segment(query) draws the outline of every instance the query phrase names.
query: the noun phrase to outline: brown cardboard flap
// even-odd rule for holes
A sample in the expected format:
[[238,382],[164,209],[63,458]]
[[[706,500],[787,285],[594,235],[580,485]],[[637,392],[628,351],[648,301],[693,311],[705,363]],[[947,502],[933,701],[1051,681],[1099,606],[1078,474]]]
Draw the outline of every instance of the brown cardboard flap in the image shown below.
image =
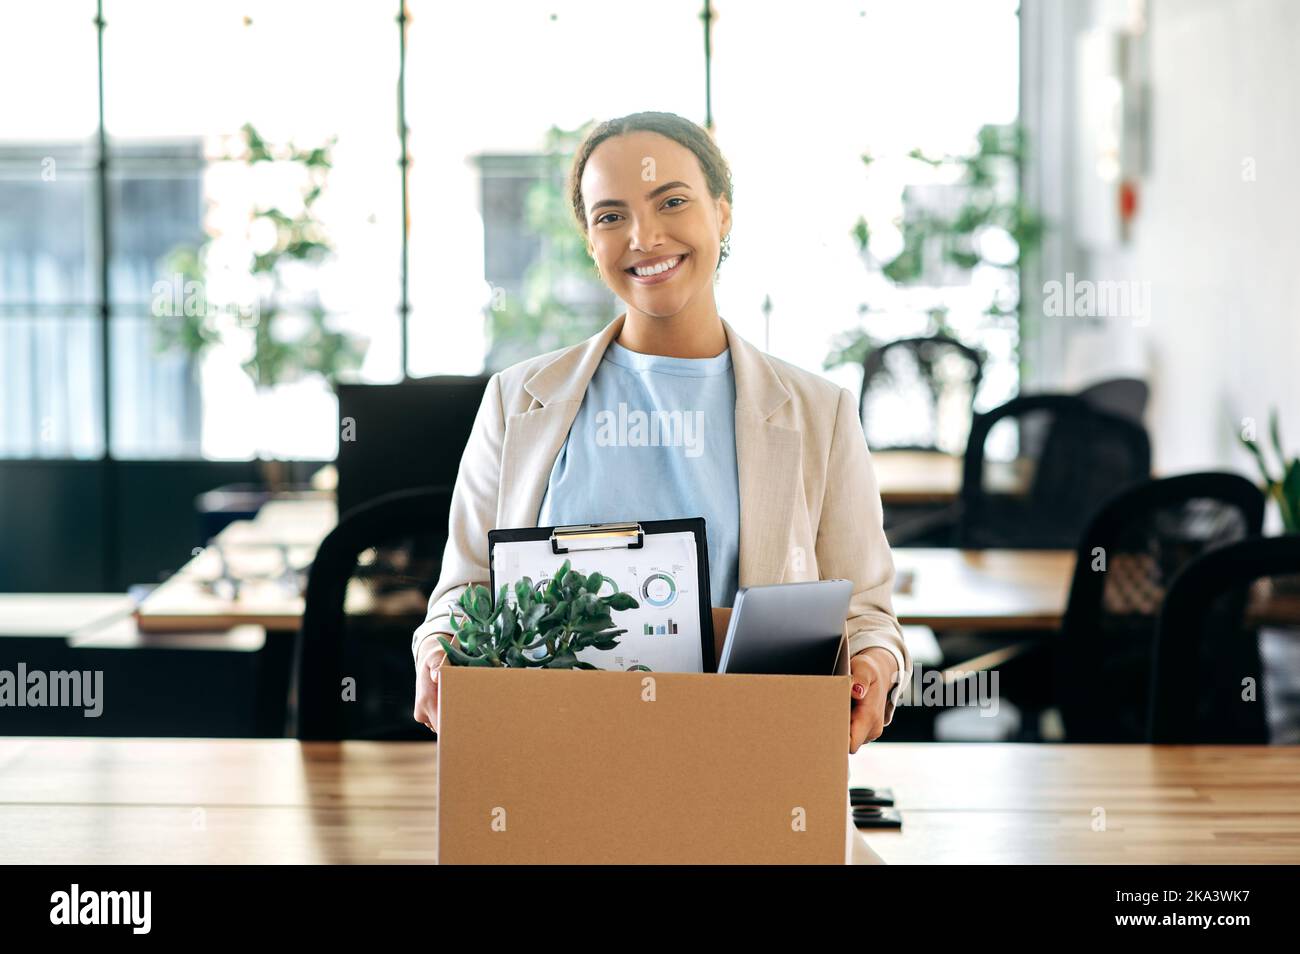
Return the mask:
[[453,666],[441,674],[438,782],[439,860],[443,863],[844,863],[850,702],[846,677],[487,669]]
[[849,653],[850,648],[847,636],[842,635],[833,673],[838,676],[851,674],[850,660]]

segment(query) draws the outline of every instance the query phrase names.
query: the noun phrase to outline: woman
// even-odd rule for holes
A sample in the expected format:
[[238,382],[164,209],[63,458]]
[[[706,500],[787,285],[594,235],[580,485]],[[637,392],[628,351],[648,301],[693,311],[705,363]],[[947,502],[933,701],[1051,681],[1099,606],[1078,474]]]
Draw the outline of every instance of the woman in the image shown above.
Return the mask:
[[[891,605],[894,564],[883,532],[881,505],[854,397],[847,389],[756,350],[718,316],[713,285],[731,228],[731,175],[709,133],[674,114],[647,112],[608,121],[592,131],[575,155],[569,183],[575,217],[605,283],[628,309],[588,341],[518,363],[491,376],[462,460],[454,492],[442,573],[412,644],[417,668],[415,719],[437,731],[438,669],[446,658],[434,634],[449,634],[448,609],[471,583],[488,584],[487,533],[493,528],[705,516],[716,641],[724,637],[737,586],[839,577],[855,582],[847,620],[852,674],[849,752],[880,736],[910,675],[910,659]],[[682,411],[676,441],[655,446],[609,423],[635,412]]]

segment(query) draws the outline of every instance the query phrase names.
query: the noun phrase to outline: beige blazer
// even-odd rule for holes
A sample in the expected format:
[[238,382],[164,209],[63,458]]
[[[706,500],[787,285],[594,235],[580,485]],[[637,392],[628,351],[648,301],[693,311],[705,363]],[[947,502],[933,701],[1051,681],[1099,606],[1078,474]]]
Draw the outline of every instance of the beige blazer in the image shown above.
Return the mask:
[[[740,504],[738,585],[742,586],[835,578],[851,579],[855,584],[845,628],[854,655],[876,645],[893,651],[902,677],[886,706],[885,725],[891,720],[899,691],[911,681],[911,661],[892,607],[893,561],[882,527],[882,507],[854,394],[826,379],[757,350],[724,321],[736,387],[735,432]],[[522,361],[491,376],[460,464],[451,504],[449,532],[439,579],[429,600],[427,620],[414,632],[413,653],[418,663],[422,643],[437,633],[451,635],[447,612],[471,582],[489,586],[487,535],[491,528],[535,527],[551,470],[604,352],[622,328],[622,315],[582,343]]]

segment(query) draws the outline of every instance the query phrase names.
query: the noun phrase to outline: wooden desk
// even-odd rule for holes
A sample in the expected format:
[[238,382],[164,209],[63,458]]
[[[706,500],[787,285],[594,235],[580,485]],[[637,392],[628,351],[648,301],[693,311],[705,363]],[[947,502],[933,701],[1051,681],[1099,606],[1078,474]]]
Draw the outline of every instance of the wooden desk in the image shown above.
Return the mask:
[[43,637],[64,638],[129,617],[134,607],[134,600],[126,594],[41,593],[37,594],[0,594],[0,636]]
[[[962,485],[964,461],[962,457],[930,451],[880,450],[870,454],[882,501],[886,505],[934,505],[951,504],[959,497]],[[1000,493],[1016,493],[1028,486],[1030,459],[1021,459],[1014,461],[986,461],[984,479],[990,490]]]
[[892,604],[902,624],[924,625],[939,629],[1026,629],[1058,627],[1066,608],[1075,559],[1073,551],[986,550],[970,551],[941,548],[895,548],[896,586]]
[[963,460],[959,457],[937,452],[890,450],[872,451],[871,459],[883,504],[941,504],[954,502],[959,493],[962,481]]
[[[436,755],[433,743],[300,743],[290,740],[0,739],[0,861],[7,863],[426,863],[436,859]],[[875,743],[850,757],[851,782],[892,786],[905,820],[903,832],[866,832],[862,861],[877,855],[888,863],[1243,863],[1300,861],[1300,770],[1294,748],[913,744]],[[1094,830],[1097,809],[1105,809],[1105,831]]]
[[[252,521],[236,521],[221,531],[211,543],[141,602],[138,623],[141,632],[162,632],[226,630],[239,625],[255,625],[271,632],[290,632],[298,630],[305,603],[285,566],[308,567],[320,543],[337,523],[336,507],[332,500],[297,499],[267,502]],[[210,584],[221,577],[224,562],[235,576],[257,577],[242,580],[237,600],[213,590]]]
[[134,616],[135,602],[131,596],[123,594],[0,594],[0,637],[62,641],[71,649],[149,649],[210,650],[256,652],[265,646],[266,634],[260,627],[244,625],[224,631],[191,631],[180,633],[142,631]]
[[[301,620],[304,600],[278,580],[254,580],[243,585],[238,601],[218,596],[204,582],[219,577],[223,551],[232,561],[270,572],[283,564],[282,544],[287,546],[290,560],[300,566],[310,561],[318,544],[334,526],[336,517],[331,504],[319,501],[276,501],[266,505],[255,521],[235,522],[215,538],[218,546],[209,546],[143,601],[138,615],[141,632],[224,631],[239,625],[256,625],[272,633],[297,631]],[[1058,624],[1066,606],[1074,555],[1068,551],[963,551],[951,549],[897,548],[893,551],[901,584],[911,575],[910,591],[895,592],[894,607],[901,623],[946,628],[1050,628]]]
[[903,833],[870,833],[869,842],[886,863],[1100,863],[1219,864],[1300,863],[1300,759],[1294,746],[1149,746],[1145,745],[887,744],[867,745],[850,759],[852,784],[891,785],[904,816]]

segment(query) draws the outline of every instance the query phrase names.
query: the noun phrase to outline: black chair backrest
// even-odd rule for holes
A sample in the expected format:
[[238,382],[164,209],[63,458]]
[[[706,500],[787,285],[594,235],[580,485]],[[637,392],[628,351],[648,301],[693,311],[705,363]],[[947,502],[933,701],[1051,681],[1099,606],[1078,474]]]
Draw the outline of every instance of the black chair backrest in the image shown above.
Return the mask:
[[864,361],[862,388],[860,394],[860,414],[868,444],[873,450],[890,449],[941,450],[959,454],[968,434],[974,401],[982,380],[984,358],[977,350],[945,335],[899,339],[869,351]]
[[[1271,538],[1253,537],[1207,553],[1187,566],[1173,581],[1158,623],[1151,688],[1150,741],[1161,744],[1249,744],[1295,740],[1296,711],[1283,708],[1283,700],[1294,707],[1297,649],[1300,645],[1300,534]],[[1271,675],[1263,665],[1271,656],[1279,661]],[[1283,687],[1291,692],[1287,700],[1279,699]]]
[[[1151,448],[1145,428],[1131,420],[1097,410],[1077,396],[1046,394],[1018,397],[984,414],[975,414],[964,460],[957,538],[958,546],[975,549],[993,547],[1056,549],[1074,549],[1086,523],[1099,506],[1117,490],[1150,476]],[[998,480],[986,480],[986,443],[995,426],[1004,421],[1016,424],[1014,439],[1015,460],[1005,463],[1005,476],[1012,486],[1000,486]]]
[[292,734],[301,739],[431,739],[433,734],[413,720],[414,665],[410,648],[411,634],[425,617],[427,601],[437,581],[448,530],[451,489],[431,488],[395,492],[350,510],[322,542],[309,572],[304,614],[295,652]]
[[1098,382],[1080,391],[1078,396],[1100,410],[1126,417],[1138,422],[1142,422],[1149,396],[1149,387],[1144,380],[1133,378],[1115,378]]
[[1238,474],[1208,472],[1145,481],[1113,496],[1094,516],[1080,538],[1069,599],[1056,654],[1056,694],[1069,742],[1138,742],[1146,740],[1153,650],[1160,609],[1172,579],[1189,563],[1207,551],[1260,533],[1266,500],[1257,486]]

